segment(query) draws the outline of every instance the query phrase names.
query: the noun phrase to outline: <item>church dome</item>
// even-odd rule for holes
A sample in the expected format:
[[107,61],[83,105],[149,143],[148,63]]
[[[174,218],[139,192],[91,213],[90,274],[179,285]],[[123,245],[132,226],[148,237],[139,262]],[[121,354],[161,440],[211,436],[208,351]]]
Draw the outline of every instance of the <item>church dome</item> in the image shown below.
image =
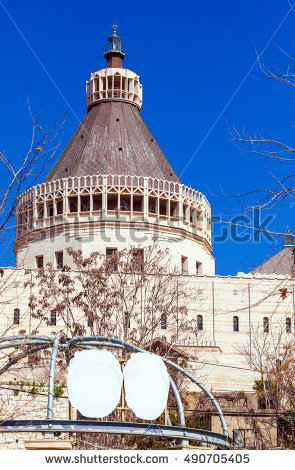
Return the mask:
[[123,67],[124,52],[120,37],[114,32],[109,38],[103,55],[107,61],[106,67],[92,72],[86,84],[86,115],[43,183],[28,190],[19,197],[16,212],[16,236],[14,248],[17,266],[30,268],[39,267],[50,262],[58,267],[64,263],[70,264],[66,248],[80,249],[86,257],[95,251],[110,252],[132,246],[143,247],[157,241],[164,249],[169,248],[176,264],[180,267],[184,274],[214,274],[214,260],[211,254],[211,209],[206,197],[201,193],[182,184],[145,123],[140,112],[142,101],[142,86],[136,73]]
[[69,177],[105,174],[132,175],[163,179],[169,181],[180,182],[177,176],[148,128],[141,115],[140,110],[142,102],[142,86],[136,73],[123,67],[122,61],[125,56],[121,43],[121,39],[116,33],[116,26],[113,35],[109,37],[104,56],[107,60],[106,67],[93,72],[86,84],[86,101],[87,113],[54,166],[45,179],[45,182]]

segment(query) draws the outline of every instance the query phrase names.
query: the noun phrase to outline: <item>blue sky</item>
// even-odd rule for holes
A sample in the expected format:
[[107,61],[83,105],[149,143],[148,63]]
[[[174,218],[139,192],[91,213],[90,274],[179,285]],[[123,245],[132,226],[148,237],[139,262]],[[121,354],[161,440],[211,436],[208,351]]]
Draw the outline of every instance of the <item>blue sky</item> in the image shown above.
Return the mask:
[[[9,2],[2,0],[12,18],[46,69],[46,73],[0,4],[0,59],[1,63],[0,86],[1,118],[0,149],[6,148],[6,155],[22,154],[28,145],[31,127],[26,101],[27,95],[35,114],[42,108],[42,122],[49,127],[67,108],[66,102],[70,102],[76,115],[70,113],[63,130],[61,150],[65,145],[85,113],[85,82],[92,71],[104,66],[103,48],[115,19],[119,26],[118,32],[127,48],[125,66],[139,73],[143,87],[143,116],[162,149],[183,182],[205,193],[211,204],[213,214],[223,219],[240,212],[239,198],[226,197],[273,184],[273,177],[269,174],[281,175],[287,168],[241,152],[233,143],[227,126],[241,127],[245,124],[253,131],[258,130],[268,137],[274,137],[294,145],[294,103],[292,90],[265,79],[257,66],[247,75],[255,60],[254,44],[258,51],[263,50],[276,30],[277,32],[263,54],[263,59],[267,64],[283,66],[287,64],[287,57],[279,51],[277,45],[292,55],[295,48],[295,13],[291,12],[280,26],[290,7],[287,0],[208,1],[194,0],[126,2],[114,0],[110,2],[95,1],[81,2],[68,0],[43,2],[33,0]],[[255,241],[251,235],[249,242],[238,243],[232,240],[214,243],[217,274],[232,274],[250,269],[257,265],[282,242],[279,236],[272,242],[263,238]],[[294,210],[273,208],[271,213],[274,218],[272,228],[282,231],[288,223],[292,227]],[[226,105],[227,108],[205,140],[205,137]],[[224,226],[216,222],[213,234],[218,235]],[[14,262],[10,247],[5,256],[7,262]],[[200,146],[199,150],[184,173],[184,167]],[[55,87],[48,75],[52,77],[60,91]],[[243,86],[237,89],[246,76]]]

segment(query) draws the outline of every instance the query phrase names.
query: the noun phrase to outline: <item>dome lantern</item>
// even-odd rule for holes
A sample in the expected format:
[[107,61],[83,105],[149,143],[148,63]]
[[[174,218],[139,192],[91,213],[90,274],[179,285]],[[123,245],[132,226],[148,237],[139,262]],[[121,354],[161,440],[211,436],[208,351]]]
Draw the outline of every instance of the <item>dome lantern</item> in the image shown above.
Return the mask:
[[113,33],[108,39],[108,44],[104,48],[104,56],[107,60],[107,68],[111,68],[116,67],[123,68],[122,61],[125,56],[125,48],[126,47],[122,46],[121,39],[116,33],[117,26],[115,22],[113,26]]

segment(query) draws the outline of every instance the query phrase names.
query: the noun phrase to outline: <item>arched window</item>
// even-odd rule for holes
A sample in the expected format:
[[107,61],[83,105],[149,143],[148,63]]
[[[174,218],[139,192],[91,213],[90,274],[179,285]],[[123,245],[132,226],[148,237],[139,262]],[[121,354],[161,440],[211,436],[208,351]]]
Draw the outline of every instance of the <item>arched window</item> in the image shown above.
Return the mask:
[[50,321],[51,325],[56,325],[56,313],[53,309],[53,311],[51,311],[50,316]]
[[234,316],[233,319],[233,331],[238,332],[239,330],[239,320],[238,316]]
[[197,318],[197,326],[198,330],[203,330],[203,317],[202,315],[198,315]]
[[291,333],[291,318],[286,318],[286,333]]
[[125,311],[124,317],[125,315],[125,326],[128,328],[130,328],[130,316],[127,311],[126,313]]
[[263,320],[263,330],[265,333],[269,333],[269,319],[268,317],[264,317]]
[[162,314],[161,317],[161,329],[167,329],[167,318],[166,314]]
[[16,324],[19,324],[20,322],[20,309],[16,308],[14,310],[14,322],[12,323]]

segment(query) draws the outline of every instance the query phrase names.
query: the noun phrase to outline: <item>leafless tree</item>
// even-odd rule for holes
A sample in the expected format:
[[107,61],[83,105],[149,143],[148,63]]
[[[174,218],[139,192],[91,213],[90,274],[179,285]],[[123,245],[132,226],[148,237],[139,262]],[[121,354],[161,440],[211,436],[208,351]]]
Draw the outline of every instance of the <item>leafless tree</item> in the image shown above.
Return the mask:
[[[292,165],[295,161],[295,146],[290,142],[285,142],[275,138],[265,136],[260,131],[252,132],[248,129],[247,125],[240,130],[235,127],[230,128],[230,133],[233,140],[237,145],[240,150],[254,156],[267,159],[270,164],[274,162],[285,164],[285,174],[281,175],[281,171],[277,175],[275,170],[270,167],[267,171],[273,182],[272,188],[263,185],[248,192],[237,196],[242,201],[243,210],[249,210],[254,208],[267,209],[271,209],[275,207],[293,207],[295,194],[295,175]],[[284,70],[276,66],[270,67],[262,61],[260,56],[257,51],[257,62],[264,78],[268,80],[274,80],[283,85],[289,87],[292,91],[295,87],[295,58],[280,48],[279,49],[286,58],[288,62]]]
[[[4,263],[5,253],[14,237],[14,231],[15,227],[14,218],[17,201],[20,194],[41,180],[59,145],[58,137],[66,115],[60,116],[49,130],[42,125],[40,114],[34,116],[28,103],[30,118],[32,123],[30,139],[27,147],[21,155],[12,155],[7,149],[0,151],[1,186],[0,193],[0,255],[1,263]],[[23,386],[20,387],[20,383],[28,382],[32,375],[33,362],[25,359],[14,365],[7,370],[2,367],[16,356],[23,353],[29,348],[25,330],[18,328],[18,322],[14,315],[18,315],[19,310],[15,308],[19,305],[20,298],[24,293],[23,279],[12,269],[6,269],[0,268],[0,304],[1,326],[0,340],[15,333],[24,335],[23,344],[16,350],[12,348],[1,350],[0,359],[1,380],[0,385],[0,420],[19,417],[27,407],[33,408],[35,395]],[[21,400],[23,411],[17,405],[13,408],[9,407],[9,397],[19,394],[21,397],[26,396],[27,400]],[[24,313],[21,318],[24,320]]]
[[195,319],[189,317],[189,308],[193,300],[197,302],[200,295],[193,292],[185,278],[181,277],[173,265],[169,252],[154,244],[142,250],[134,247],[115,252],[108,258],[98,252],[91,253],[88,258],[84,258],[81,252],[70,248],[67,250],[72,259],[73,269],[65,265],[62,270],[57,270],[49,263],[46,268],[34,271],[28,282],[33,290],[29,305],[35,318],[49,326],[52,312],[56,315],[57,321],[61,321],[67,332],[73,336],[83,335],[87,332],[93,335],[108,336],[115,336],[132,342],[148,349],[153,347],[155,339],[164,336],[167,344],[178,344],[182,337],[189,335],[196,338],[200,335]]
[[251,332],[251,346],[250,342],[244,346],[237,347],[237,352],[242,355],[246,363],[253,371],[256,377],[254,389],[257,395],[258,401],[260,407],[271,411],[276,419],[276,423],[279,430],[279,436],[281,443],[295,448],[295,343],[294,336],[290,334],[286,334],[285,329],[280,322],[273,321],[272,329],[253,328]]
[[0,201],[0,242],[3,246],[1,253],[2,258],[9,241],[14,238],[9,236],[14,227],[13,220],[18,197],[23,192],[32,186],[44,176],[45,171],[54,156],[59,145],[58,136],[65,119],[65,115],[60,116],[50,129],[45,129],[41,123],[40,114],[34,116],[28,103],[29,111],[32,123],[32,127],[30,139],[28,147],[22,155],[17,155],[13,156],[8,154],[7,149],[0,151],[0,164],[1,178]]

